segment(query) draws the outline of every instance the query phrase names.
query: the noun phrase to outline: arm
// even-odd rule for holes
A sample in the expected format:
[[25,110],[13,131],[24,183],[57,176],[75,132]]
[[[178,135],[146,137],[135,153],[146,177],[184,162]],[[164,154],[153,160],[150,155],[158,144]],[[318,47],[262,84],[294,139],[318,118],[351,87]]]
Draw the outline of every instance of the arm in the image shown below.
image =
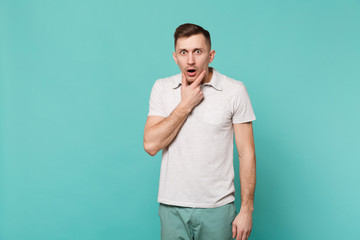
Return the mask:
[[145,125],[144,136],[144,148],[146,152],[152,156],[156,155],[157,152],[164,148],[168,146],[178,133],[186,119],[191,110],[191,109],[180,103],[169,116],[166,118],[158,116],[149,116]]
[[253,132],[252,122],[245,123],[239,124],[234,124],[235,140],[239,156],[240,165],[239,169],[240,174],[241,194],[241,208],[239,213],[233,222],[233,237],[236,236],[236,240],[246,240],[250,235],[252,228],[252,215],[254,208],[254,194],[256,182],[256,161],[254,141]]
[[149,116],[145,125],[144,136],[144,148],[146,152],[152,156],[156,155],[156,153],[169,145],[178,133],[192,109],[196,106],[201,102],[203,98],[203,94],[200,87],[200,83],[205,75],[205,71],[201,71],[203,72],[196,78],[192,84],[188,85],[185,74],[182,72],[181,98],[181,102],[179,104],[167,118],[162,117],[158,116]]

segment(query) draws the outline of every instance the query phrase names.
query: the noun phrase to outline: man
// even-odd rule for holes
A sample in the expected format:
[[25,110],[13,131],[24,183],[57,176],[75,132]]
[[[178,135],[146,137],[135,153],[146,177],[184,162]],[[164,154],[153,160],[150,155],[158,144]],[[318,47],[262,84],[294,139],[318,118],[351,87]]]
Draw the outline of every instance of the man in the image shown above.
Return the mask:
[[[149,106],[149,112],[144,131],[144,150],[152,156],[162,149],[161,170],[158,197],[161,226],[161,236],[162,240],[187,239],[226,240],[234,238],[241,240],[248,239],[252,228],[252,221],[253,203],[256,178],[256,161],[252,125],[255,116],[252,107],[246,88],[242,82],[234,80],[220,73],[208,65],[214,60],[215,51],[211,49],[210,33],[199,26],[192,24],[183,24],[177,28],[174,35],[175,41],[175,51],[172,56],[180,69],[181,73],[170,77],[157,80],[152,88]],[[234,202],[233,136],[234,132],[240,163],[241,202],[241,208],[237,217]]]

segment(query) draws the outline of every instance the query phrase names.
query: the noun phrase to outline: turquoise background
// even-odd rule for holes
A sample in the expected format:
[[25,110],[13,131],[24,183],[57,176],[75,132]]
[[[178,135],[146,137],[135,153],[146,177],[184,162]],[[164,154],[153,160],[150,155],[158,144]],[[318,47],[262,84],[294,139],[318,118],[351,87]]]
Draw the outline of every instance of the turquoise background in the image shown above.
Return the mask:
[[[360,0],[300,1],[289,0],[259,1],[56,1],[0,1],[0,226],[0,240],[113,239],[160,239],[157,196],[161,154],[151,157],[142,149],[143,130],[146,119],[151,88],[156,79],[176,74],[180,71],[172,58],[174,29],[185,21],[199,24],[210,31],[216,55],[212,66],[220,72],[243,82],[248,90],[257,119],[254,123],[254,130],[257,160],[257,182],[251,239],[360,239],[360,173],[359,127],[360,49]],[[235,156],[236,188],[236,204],[239,211],[240,204],[238,160]]]

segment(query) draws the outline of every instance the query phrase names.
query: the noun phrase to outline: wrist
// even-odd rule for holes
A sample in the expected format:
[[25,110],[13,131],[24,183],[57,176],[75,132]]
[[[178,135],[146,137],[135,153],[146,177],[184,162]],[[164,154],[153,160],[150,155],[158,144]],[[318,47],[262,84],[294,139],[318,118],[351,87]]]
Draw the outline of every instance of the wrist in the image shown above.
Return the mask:
[[178,106],[179,111],[180,111],[185,114],[186,114],[186,115],[190,113],[192,109],[182,102],[180,102],[180,104]]
[[252,213],[254,211],[254,207],[249,205],[241,205],[240,210],[240,212]]

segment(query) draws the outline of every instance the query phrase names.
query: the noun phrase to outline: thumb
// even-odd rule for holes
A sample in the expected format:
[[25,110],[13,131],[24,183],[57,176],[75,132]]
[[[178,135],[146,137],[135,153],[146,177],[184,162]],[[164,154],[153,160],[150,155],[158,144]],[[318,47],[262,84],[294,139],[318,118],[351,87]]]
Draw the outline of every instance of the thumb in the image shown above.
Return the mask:
[[233,224],[232,229],[232,238],[235,238],[236,236],[236,225]]
[[182,72],[182,87],[186,87],[189,85],[187,83],[185,74]]

